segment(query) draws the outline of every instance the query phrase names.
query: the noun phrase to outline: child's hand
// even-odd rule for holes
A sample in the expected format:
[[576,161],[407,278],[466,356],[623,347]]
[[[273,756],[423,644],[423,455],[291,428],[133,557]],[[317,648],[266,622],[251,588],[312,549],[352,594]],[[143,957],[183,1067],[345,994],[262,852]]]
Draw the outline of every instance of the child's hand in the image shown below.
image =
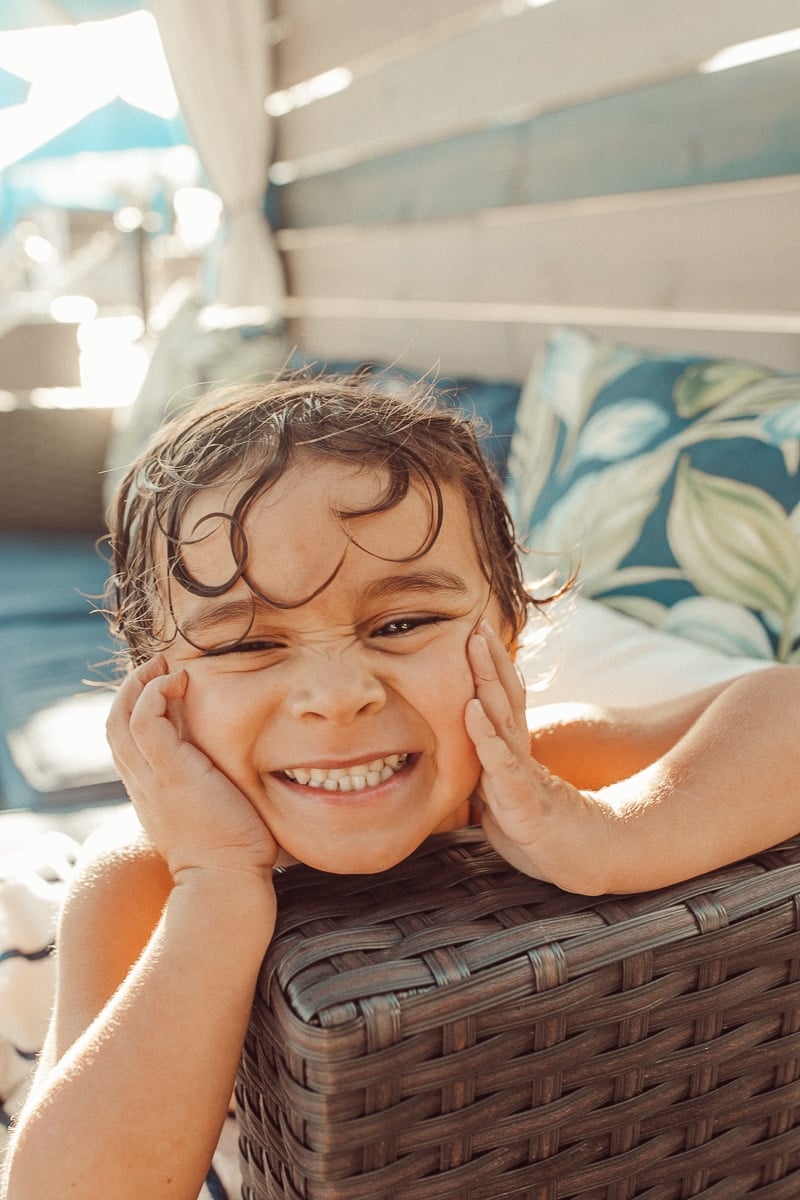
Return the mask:
[[198,748],[180,735],[180,706],[189,679],[183,670],[171,674],[163,657],[157,656],[127,676],[114,701],[107,725],[107,735],[118,770],[150,842],[166,861],[174,878],[183,870],[194,868],[241,870],[268,876],[278,857],[278,845],[248,799]]
[[[552,774],[532,756],[526,720],[524,687],[502,642],[486,620],[482,621],[468,643],[468,657],[475,682],[476,696],[466,707],[466,726],[483,768],[478,792],[484,803],[482,822],[488,841],[516,868],[534,877],[551,880],[566,888],[576,885],[570,851],[563,843],[576,823],[594,825],[591,799],[564,780]],[[592,873],[591,864],[580,864],[580,869]]]

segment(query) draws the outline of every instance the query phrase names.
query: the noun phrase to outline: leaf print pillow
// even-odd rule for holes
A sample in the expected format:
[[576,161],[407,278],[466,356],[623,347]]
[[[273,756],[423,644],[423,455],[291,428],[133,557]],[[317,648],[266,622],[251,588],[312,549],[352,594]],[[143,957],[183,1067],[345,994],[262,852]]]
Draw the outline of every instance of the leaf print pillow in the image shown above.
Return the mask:
[[545,355],[523,391],[510,451],[508,497],[520,535],[533,553],[563,557],[564,570],[577,568],[583,594],[662,629],[735,655],[800,663],[800,378],[748,363],[650,352],[596,340],[577,330],[559,329],[551,335]]

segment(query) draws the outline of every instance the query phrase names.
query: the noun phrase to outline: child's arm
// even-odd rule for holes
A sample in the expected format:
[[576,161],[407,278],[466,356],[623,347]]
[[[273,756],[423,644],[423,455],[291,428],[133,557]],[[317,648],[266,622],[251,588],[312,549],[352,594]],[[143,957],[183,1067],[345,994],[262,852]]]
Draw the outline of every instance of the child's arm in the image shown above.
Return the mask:
[[274,924],[275,905],[270,868],[276,853],[274,842],[243,796],[197,751],[181,742],[168,715],[168,705],[180,697],[183,682],[153,663],[125,682],[115,703],[109,730],[116,757],[157,853],[143,842],[105,855],[82,871],[67,902],[59,936],[57,1004],[32,1096],[13,1136],[3,1196],[8,1200],[67,1195],[77,1200],[161,1198],[195,1200],[203,1183],[229,1103],[259,967]]
[[574,891],[592,893],[646,890],[687,878],[767,847],[800,831],[800,746],[796,733],[796,714],[800,709],[800,669],[775,667],[690,696],[640,711],[584,710],[575,721],[557,721],[552,714],[530,736],[526,727],[522,689],[499,639],[483,626],[469,647],[478,698],[468,705],[466,721],[483,766],[484,829],[496,848],[521,869]]

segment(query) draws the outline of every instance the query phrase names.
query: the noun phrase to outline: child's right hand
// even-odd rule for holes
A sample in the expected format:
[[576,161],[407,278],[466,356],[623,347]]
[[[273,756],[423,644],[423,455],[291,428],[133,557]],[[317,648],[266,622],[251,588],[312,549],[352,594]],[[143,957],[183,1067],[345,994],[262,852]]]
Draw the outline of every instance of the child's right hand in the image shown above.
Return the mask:
[[280,851],[273,837],[247,797],[223,774],[201,750],[181,736],[179,713],[189,677],[182,670],[172,674],[163,656],[156,656],[127,676],[116,695],[107,724],[107,734],[114,760],[149,841],[165,860],[174,879],[183,871],[198,868],[247,871],[268,877]]

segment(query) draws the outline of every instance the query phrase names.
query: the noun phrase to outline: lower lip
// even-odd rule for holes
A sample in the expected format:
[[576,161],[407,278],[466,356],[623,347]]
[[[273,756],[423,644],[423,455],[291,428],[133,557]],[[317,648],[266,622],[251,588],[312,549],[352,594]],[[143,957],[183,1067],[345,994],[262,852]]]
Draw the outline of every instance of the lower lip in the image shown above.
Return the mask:
[[313,786],[309,784],[300,784],[281,775],[277,776],[284,785],[291,789],[293,795],[310,799],[317,803],[326,804],[333,807],[356,807],[384,797],[397,782],[405,778],[413,769],[418,759],[418,755],[409,755],[405,764],[391,776],[378,784],[348,791],[332,790]]

